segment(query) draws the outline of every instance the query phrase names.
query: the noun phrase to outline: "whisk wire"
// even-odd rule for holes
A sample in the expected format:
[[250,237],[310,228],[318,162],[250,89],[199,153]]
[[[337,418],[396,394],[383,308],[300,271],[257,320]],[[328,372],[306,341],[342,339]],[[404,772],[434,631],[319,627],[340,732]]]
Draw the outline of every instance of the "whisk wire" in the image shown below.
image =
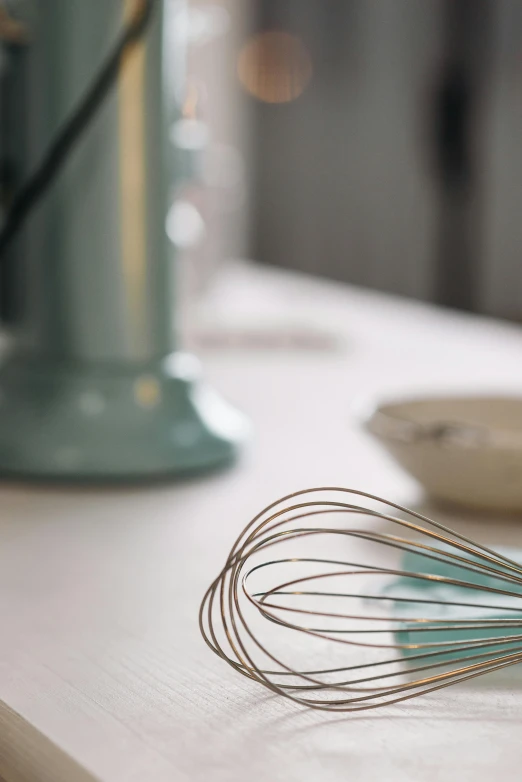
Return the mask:
[[[364,492],[332,487],[298,491],[271,504],[251,520],[234,543],[223,568],[203,597],[199,618],[202,635],[212,650],[241,674],[302,705],[330,711],[357,711],[400,702],[522,662],[522,566],[506,555],[486,547],[421,514]],[[278,628],[283,634],[286,656],[289,649],[299,656],[303,651],[302,639],[328,646],[331,654],[349,654],[343,665],[310,666],[282,660],[281,639],[273,637]],[[367,518],[368,528],[322,524],[334,514]],[[348,495],[390,507],[401,517],[343,500]],[[372,589],[338,589],[323,585],[346,580],[372,582]],[[277,546],[295,547],[295,555],[261,560],[267,550]],[[251,580],[269,579],[282,569],[286,576],[261,588],[250,588]],[[383,523],[399,527],[403,534],[392,534],[374,526]],[[334,556],[317,554],[321,544],[336,546]],[[352,540],[357,557],[338,557],[345,543],[347,552]],[[360,561],[369,547],[379,549],[379,558]],[[390,564],[390,557],[401,555],[402,565]],[[316,497],[323,493],[334,494],[335,500]],[[385,650],[392,651],[394,655],[383,658]],[[294,566],[301,571],[288,577]],[[414,533],[411,539],[403,536],[405,532]]]

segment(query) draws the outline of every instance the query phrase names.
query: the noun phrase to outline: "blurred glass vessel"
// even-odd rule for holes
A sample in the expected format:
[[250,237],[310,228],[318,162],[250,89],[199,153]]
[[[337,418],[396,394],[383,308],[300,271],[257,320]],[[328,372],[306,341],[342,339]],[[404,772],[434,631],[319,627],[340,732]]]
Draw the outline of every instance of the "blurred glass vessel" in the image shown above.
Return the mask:
[[[164,225],[178,174],[186,165],[169,138],[169,129],[180,114],[184,80],[183,39],[174,20],[185,8],[185,0],[162,0],[154,3],[153,17],[144,39],[128,53],[117,85],[9,253],[3,284],[4,320],[8,321],[12,344],[0,374],[0,472],[48,478],[133,479],[195,471],[230,462],[246,432],[245,420],[201,382],[198,361],[177,351],[174,322],[173,250]],[[140,6],[133,0],[87,3],[83,0],[26,0],[13,7],[30,29],[29,43],[12,54],[5,68],[2,157],[9,162],[12,186],[15,191],[40,162],[57,130],[75,108],[106,53],[110,52],[126,18]]]

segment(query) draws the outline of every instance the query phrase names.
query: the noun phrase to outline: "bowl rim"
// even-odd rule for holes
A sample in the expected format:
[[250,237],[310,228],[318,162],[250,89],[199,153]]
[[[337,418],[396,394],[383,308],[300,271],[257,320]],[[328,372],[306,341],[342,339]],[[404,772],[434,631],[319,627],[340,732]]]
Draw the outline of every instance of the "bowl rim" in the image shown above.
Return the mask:
[[421,443],[432,443],[439,446],[469,449],[522,450],[522,430],[516,432],[507,428],[456,422],[452,420],[444,420],[442,416],[437,420],[426,422],[415,421],[398,413],[397,408],[420,403],[451,401],[470,402],[482,401],[519,403],[522,409],[522,395],[510,394],[441,394],[419,396],[407,396],[365,404],[366,408],[361,417],[363,428],[378,439],[404,445],[413,445]]

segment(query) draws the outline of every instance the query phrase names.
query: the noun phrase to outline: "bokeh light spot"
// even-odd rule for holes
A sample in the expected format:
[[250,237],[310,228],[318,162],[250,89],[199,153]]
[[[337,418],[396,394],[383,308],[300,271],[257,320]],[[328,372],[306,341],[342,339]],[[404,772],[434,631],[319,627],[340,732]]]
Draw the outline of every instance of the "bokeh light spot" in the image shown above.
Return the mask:
[[310,53],[299,37],[283,31],[267,31],[250,38],[241,51],[238,60],[238,76],[245,89],[262,102],[277,104],[291,102],[302,94],[311,80],[313,69]]

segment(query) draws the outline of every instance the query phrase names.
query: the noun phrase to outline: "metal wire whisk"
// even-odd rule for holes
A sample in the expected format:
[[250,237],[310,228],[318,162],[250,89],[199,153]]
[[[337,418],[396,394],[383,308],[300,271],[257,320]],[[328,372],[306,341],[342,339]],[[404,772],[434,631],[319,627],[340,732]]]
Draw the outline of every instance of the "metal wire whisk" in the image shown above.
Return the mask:
[[[233,546],[223,568],[205,594],[200,610],[200,629],[209,647],[242,675],[297,703],[327,711],[359,711],[399,702],[522,662],[522,566],[507,556],[481,545],[420,514],[363,492],[340,488],[319,488],[293,493],[268,506],[248,524]],[[273,558],[276,547],[282,552],[280,558]],[[367,507],[353,503],[371,500]]]

